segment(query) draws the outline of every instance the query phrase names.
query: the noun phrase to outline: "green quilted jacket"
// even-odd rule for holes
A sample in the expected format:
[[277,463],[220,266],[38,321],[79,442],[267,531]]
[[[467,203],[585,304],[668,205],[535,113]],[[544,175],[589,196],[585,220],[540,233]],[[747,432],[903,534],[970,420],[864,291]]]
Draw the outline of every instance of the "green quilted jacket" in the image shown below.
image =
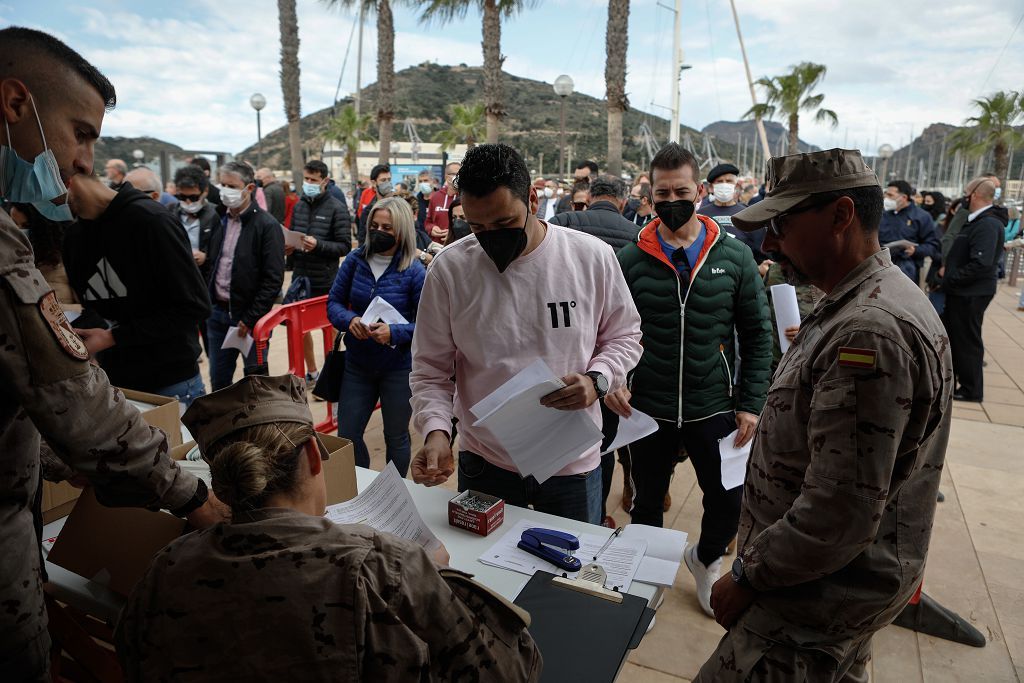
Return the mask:
[[[631,378],[631,405],[659,420],[676,422],[677,426],[733,410],[760,414],[771,379],[772,331],[764,287],[750,249],[723,230],[711,219],[700,215],[708,234],[687,290],[681,281],[676,269],[664,255],[655,232],[661,221],[656,219],[643,228],[635,242],[618,251],[619,262],[641,317],[644,353]],[[738,338],[741,363],[736,384],[736,339]]]

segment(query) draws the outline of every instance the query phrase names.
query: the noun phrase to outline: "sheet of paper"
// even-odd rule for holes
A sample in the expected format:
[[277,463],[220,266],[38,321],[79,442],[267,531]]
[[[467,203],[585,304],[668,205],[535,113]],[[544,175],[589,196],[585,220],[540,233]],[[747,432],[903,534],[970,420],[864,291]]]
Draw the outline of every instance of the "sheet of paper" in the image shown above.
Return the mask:
[[390,534],[420,544],[428,553],[436,550],[441,544],[422,519],[405,483],[393,463],[389,464],[363,492],[354,499],[327,507],[325,516],[336,524],[363,524],[381,532]]
[[479,419],[473,425],[488,430],[505,450],[522,476],[533,475],[541,484],[602,440],[602,432],[585,411],[562,411],[541,406],[540,398],[565,386],[542,360],[538,360],[469,410]]
[[786,353],[791,345],[785,334],[785,328],[801,325],[801,317],[797,300],[795,287],[789,284],[771,285],[772,302],[776,318],[777,333],[782,353]]
[[619,417],[617,434],[615,438],[602,455],[627,445],[656,432],[658,428],[656,421],[646,413],[633,409],[629,418]]
[[749,441],[743,448],[736,448],[734,444],[738,429],[721,439],[719,444],[721,459],[721,475],[722,485],[725,490],[730,490],[743,484],[745,477],[747,463],[753,441]]
[[252,335],[247,333],[243,338],[238,335],[238,326],[233,326],[228,328],[223,344],[220,349],[238,349],[244,357],[248,355],[254,342]]
[[[593,561],[594,556],[607,540],[607,535],[591,534],[580,535],[568,530],[537,523],[528,519],[523,519],[511,528],[490,548],[478,558],[481,563],[530,575],[539,570],[560,574],[565,573],[571,578],[575,578],[578,572],[566,572],[555,565],[517,547],[524,531],[534,527],[547,528],[576,535],[580,542],[580,548],[573,553],[584,566]],[[620,591],[627,591],[636,574],[646,549],[646,542],[642,540],[625,540],[620,536],[600,555],[597,561],[607,572],[608,580],[605,587],[610,589],[617,586]]]
[[687,536],[685,532],[639,524],[630,524],[624,528],[620,538],[627,540],[644,540],[647,544],[646,553],[636,573],[635,580],[646,583],[668,587],[673,585],[682,560],[682,556],[686,546]]
[[885,247],[891,250],[895,249],[904,250],[910,247],[917,247],[917,244],[909,240],[904,239],[900,239],[884,244]]
[[285,246],[289,246],[299,251],[303,251],[303,243],[302,241],[305,235],[300,232],[291,230],[282,225],[281,228],[284,234]]
[[403,317],[397,310],[381,297],[377,296],[369,304],[361,317],[362,321],[366,326],[378,322],[383,322],[389,325],[396,324],[408,324],[408,320]]

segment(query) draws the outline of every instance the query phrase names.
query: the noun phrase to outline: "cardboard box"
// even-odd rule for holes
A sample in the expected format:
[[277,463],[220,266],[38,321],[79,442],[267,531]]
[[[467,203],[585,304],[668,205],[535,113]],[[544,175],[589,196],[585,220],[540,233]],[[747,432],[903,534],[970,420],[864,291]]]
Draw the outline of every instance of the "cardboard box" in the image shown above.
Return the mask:
[[[121,389],[127,399],[154,406],[146,410],[139,410],[148,425],[162,429],[167,435],[169,446],[173,447],[182,444],[178,401],[173,398],[125,389]],[[56,483],[44,481],[42,489],[42,508],[43,522],[48,523],[68,515],[82,491],[65,482]]]
[[[487,536],[504,522],[504,501],[497,497],[471,490],[467,490],[449,501],[448,508],[449,525],[465,529],[482,536]],[[466,504],[472,498],[473,504]],[[486,506],[480,505],[482,501]]]
[[[146,571],[154,555],[184,531],[186,522],[166,512],[154,512],[139,508],[107,508],[99,503],[92,489],[86,489],[74,506],[47,559],[63,568],[107,586],[126,597]],[[357,495],[353,445],[349,440],[321,433],[320,437],[330,454],[330,459],[324,463],[329,505],[348,500]],[[181,461],[195,444],[190,442],[174,447],[170,453],[172,459]]]

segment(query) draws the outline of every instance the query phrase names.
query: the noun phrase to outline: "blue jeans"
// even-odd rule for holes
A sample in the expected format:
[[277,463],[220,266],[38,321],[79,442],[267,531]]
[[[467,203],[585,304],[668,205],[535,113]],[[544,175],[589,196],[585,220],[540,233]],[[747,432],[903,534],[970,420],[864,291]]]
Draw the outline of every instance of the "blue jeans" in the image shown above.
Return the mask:
[[387,462],[393,462],[403,478],[406,476],[411,456],[409,425],[412,414],[409,380],[410,370],[376,371],[361,368],[346,357],[346,365],[338,407],[338,435],[353,442],[356,465],[369,468],[370,459],[363,435],[378,399],[381,405]]
[[197,374],[190,379],[167,386],[151,392],[158,395],[176,398],[186,410],[191,405],[194,399],[205,395],[205,387],[202,380],[201,374]]
[[487,462],[483,457],[468,451],[460,451],[458,462],[458,488],[460,492],[470,489],[502,498],[508,504],[523,507],[530,505],[537,511],[593,524],[601,524],[602,475],[600,467],[583,474],[552,477],[540,484],[533,476],[523,478],[517,472],[509,471]]
[[[208,343],[207,352],[211,363],[210,372],[212,391],[217,391],[231,385],[240,351],[236,349],[221,349],[228,330],[232,323],[227,311],[215,304],[207,323],[207,339]],[[258,365],[256,359],[256,347],[255,342],[243,362],[244,375],[263,374],[268,374],[267,364]]]

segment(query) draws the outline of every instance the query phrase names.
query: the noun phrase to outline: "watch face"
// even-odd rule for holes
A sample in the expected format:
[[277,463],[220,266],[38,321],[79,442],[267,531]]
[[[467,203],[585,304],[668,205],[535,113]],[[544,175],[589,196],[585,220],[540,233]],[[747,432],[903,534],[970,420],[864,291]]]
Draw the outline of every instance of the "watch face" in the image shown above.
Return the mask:
[[738,556],[734,561],[732,565],[732,577],[735,581],[739,581],[743,575],[743,567],[741,559]]
[[607,393],[609,388],[609,384],[607,378],[602,374],[597,374],[596,379],[596,385],[600,393]]

